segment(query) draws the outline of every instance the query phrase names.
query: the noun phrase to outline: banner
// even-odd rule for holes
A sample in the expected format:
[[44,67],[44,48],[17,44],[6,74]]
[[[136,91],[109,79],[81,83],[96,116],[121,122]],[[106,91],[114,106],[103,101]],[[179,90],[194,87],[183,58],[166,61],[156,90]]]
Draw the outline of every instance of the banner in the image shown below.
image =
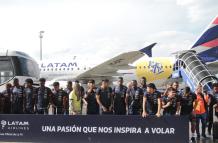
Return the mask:
[[157,118],[152,116],[145,118],[138,116],[115,116],[109,115],[101,116],[99,115],[87,116],[51,115],[0,115],[0,141],[9,142],[64,142],[87,143],[123,143],[121,142],[130,143],[174,143],[184,143],[188,142],[189,138],[189,129],[188,118],[184,117],[169,116]]

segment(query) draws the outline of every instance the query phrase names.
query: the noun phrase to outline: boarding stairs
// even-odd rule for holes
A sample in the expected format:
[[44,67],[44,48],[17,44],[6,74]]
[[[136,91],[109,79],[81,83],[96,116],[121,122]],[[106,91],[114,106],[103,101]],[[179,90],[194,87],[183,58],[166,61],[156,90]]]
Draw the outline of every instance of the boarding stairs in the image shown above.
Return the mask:
[[195,91],[196,88],[200,83],[204,89],[204,90],[211,91],[212,89],[212,84],[218,82],[218,80],[215,75],[211,74],[206,65],[198,56],[195,51],[191,50],[187,50],[189,51],[184,51],[176,54],[177,61],[174,67],[175,72],[179,72],[185,83],[190,87],[192,91]]

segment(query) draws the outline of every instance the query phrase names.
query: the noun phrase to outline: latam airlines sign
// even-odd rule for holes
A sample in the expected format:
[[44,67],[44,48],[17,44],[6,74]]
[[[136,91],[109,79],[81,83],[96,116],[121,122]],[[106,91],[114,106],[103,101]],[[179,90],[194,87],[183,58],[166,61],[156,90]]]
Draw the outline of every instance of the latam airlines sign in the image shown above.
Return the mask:
[[157,118],[154,116],[150,116],[146,118],[143,118],[139,116],[95,116],[82,116],[52,115],[5,115],[1,114],[0,117],[0,141],[5,142],[64,142],[89,143],[121,143],[119,142],[131,143],[135,142],[140,143],[150,142],[161,143],[184,143],[188,142],[189,138],[189,125],[187,117],[169,116]]
[[41,63],[41,68],[62,68],[63,67],[68,68],[73,67],[77,67],[77,62],[70,62],[66,63],[64,62],[60,63],[57,62],[53,63],[46,63],[48,64],[44,63]]

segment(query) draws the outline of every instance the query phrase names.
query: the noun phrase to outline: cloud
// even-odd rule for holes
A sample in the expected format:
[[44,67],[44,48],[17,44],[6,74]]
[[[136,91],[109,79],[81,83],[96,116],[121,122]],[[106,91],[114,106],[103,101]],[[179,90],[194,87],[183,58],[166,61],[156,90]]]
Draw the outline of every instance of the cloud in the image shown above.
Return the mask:
[[138,50],[156,41],[158,44],[154,49],[154,56],[167,56],[174,51],[189,48],[201,32],[210,19],[218,11],[214,8],[217,2],[211,2],[191,0],[178,1],[170,0],[165,1],[159,0],[152,1],[146,0],[133,1],[131,0],[121,1],[113,0],[109,1],[93,0],[92,1],[86,0],[77,1],[67,0],[42,0],[38,1],[22,0],[9,0],[6,2],[0,1],[0,15],[1,19],[0,28],[0,47],[13,50],[18,50],[26,52],[36,59],[39,59],[39,31],[44,29],[43,46],[43,58],[46,59],[70,58],[76,55],[88,62],[94,60],[98,62],[102,62],[119,54],[127,51]]
[[158,44],[153,50],[154,56],[168,56],[174,52],[179,51],[186,50],[190,49],[190,48],[193,43],[195,37],[194,34],[188,33],[189,32],[175,31],[161,31],[158,33],[156,33],[150,36],[149,38],[152,39],[156,39]]
[[177,5],[179,5],[187,8],[188,12],[188,16],[191,22],[204,22],[208,20],[209,20],[217,15],[218,15],[218,11],[217,4],[218,6],[218,1],[214,0],[177,0]]

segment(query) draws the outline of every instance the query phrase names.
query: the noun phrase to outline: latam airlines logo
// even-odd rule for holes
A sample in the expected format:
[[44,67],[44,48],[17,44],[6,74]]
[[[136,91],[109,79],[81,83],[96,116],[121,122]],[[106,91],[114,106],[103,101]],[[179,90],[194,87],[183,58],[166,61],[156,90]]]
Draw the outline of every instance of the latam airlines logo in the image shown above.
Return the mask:
[[43,63],[41,64],[41,68],[62,68],[63,67],[64,68],[77,67],[77,62],[70,62],[68,63],[49,63],[47,64]]
[[4,129],[11,130],[29,130],[29,122],[27,121],[11,121],[1,120],[1,129],[4,130]]
[[2,119],[1,124],[2,129],[4,129],[4,128],[7,124],[7,123],[4,119],[3,121]]
[[149,63],[150,71],[153,72],[153,73],[158,75],[162,73],[163,71],[164,73],[163,69],[163,65],[160,63],[152,61],[149,61]]

